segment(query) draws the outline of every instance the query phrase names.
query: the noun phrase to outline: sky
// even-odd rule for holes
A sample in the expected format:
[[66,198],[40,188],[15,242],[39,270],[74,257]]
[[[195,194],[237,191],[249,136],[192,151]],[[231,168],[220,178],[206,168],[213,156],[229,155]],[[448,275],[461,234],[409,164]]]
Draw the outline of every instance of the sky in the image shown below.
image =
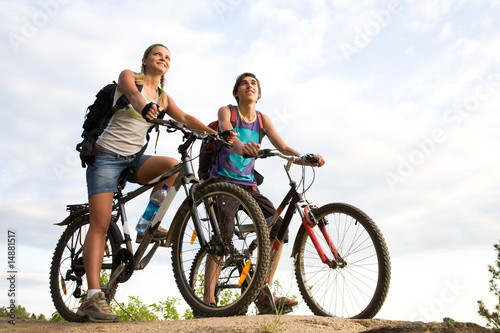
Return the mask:
[[[493,245],[500,240],[499,208],[500,170],[500,113],[496,111],[500,103],[500,24],[497,19],[500,9],[500,0],[388,1],[310,0],[245,1],[239,0],[148,1],[2,0],[0,4],[0,68],[3,78],[0,82],[0,145],[3,158],[0,167],[0,306],[8,305],[8,238],[15,233],[16,301],[30,312],[50,316],[54,310],[48,288],[50,260],[63,228],[54,225],[66,217],[65,205],[86,202],[85,170],[81,166],[74,146],[79,142],[85,110],[101,87],[117,78],[122,69],[140,70],[142,53],[150,44],[163,43],[170,48],[172,59],[165,89],[180,108],[207,123],[215,119],[219,107],[235,102],[230,92],[238,74],[253,71],[261,81],[262,96],[257,109],[270,116],[285,142],[300,152],[321,154],[326,160],[325,166],[314,171],[314,182],[306,197],[317,205],[343,201],[361,208],[377,223],[387,242],[391,257],[392,277],[388,298],[376,318],[399,320],[440,321],[445,317],[486,325],[486,321],[477,314],[477,300],[484,300],[491,310],[498,302],[488,289],[488,268],[496,259]],[[174,283],[169,249],[160,249],[145,271],[135,272],[130,280],[118,288],[117,300],[127,302],[127,295],[139,296],[147,304],[160,301],[159,297],[181,297]],[[257,161],[257,169],[266,177],[261,192],[278,205],[287,190],[288,183],[279,158]],[[299,296],[293,276],[290,244],[286,244],[277,275],[286,292]],[[156,154],[176,157],[181,135],[161,133]],[[146,195],[126,206],[130,222],[133,226],[148,202]],[[303,302],[293,314],[311,314]],[[297,219],[290,228],[292,238],[300,223]],[[168,227],[168,214],[161,225]],[[265,139],[262,147],[272,147]],[[306,181],[313,179],[310,169]]]

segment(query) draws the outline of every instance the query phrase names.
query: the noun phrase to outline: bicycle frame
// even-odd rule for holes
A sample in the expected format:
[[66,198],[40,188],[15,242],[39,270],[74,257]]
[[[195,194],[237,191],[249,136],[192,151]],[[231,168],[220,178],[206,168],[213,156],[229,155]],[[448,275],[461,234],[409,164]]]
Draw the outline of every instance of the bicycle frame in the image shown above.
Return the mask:
[[[127,268],[131,270],[141,270],[146,267],[160,245],[167,247],[172,245],[173,234],[169,233],[166,240],[161,242],[157,241],[145,256],[145,254],[155,231],[159,225],[179,191],[183,186],[192,214],[192,218],[200,244],[203,248],[210,248],[203,232],[194,203],[194,189],[201,182],[196,178],[191,161],[191,156],[189,149],[199,135],[183,129],[185,125],[172,121],[157,120],[152,123],[164,125],[172,128],[183,131],[185,142],[178,147],[181,158],[181,162],[169,170],[136,189],[123,195],[120,187],[115,194],[112,211],[117,213],[111,216],[111,222],[109,227],[121,249],[117,261],[110,264],[103,264],[102,269],[115,269],[107,285],[113,285],[116,281],[125,282],[131,274],[122,275]],[[127,203],[166,179],[177,174],[175,179],[158,211],[144,233],[141,243],[134,254],[128,220],[125,207]],[[67,206],[71,213],[66,219],[57,225],[68,225],[77,218],[89,213],[88,204]],[[215,231],[219,229],[214,219],[211,223]],[[117,218],[121,220],[123,234],[119,229]],[[173,230],[175,226],[171,224],[168,229]]]
[[[175,279],[181,293],[196,314],[234,315],[243,313],[254,300],[266,282],[269,269],[269,240],[263,215],[257,204],[250,195],[236,185],[219,181],[214,177],[202,182],[195,176],[191,154],[195,140],[200,139],[231,145],[224,137],[230,137],[229,133],[198,133],[178,122],[165,122],[156,123],[167,126],[167,132],[171,129],[180,130],[184,135],[178,150],[181,156],[180,162],[171,169],[127,193],[123,190],[130,170],[125,170],[120,177],[117,189],[110,204],[111,211],[102,264],[98,266],[104,270],[100,277],[108,278],[107,284],[100,286],[108,303],[114,297],[118,285],[129,280],[135,270],[142,270],[148,265],[159,246],[172,247],[172,263]],[[85,290],[85,271],[83,256],[85,240],[91,227],[89,204],[67,205],[69,215],[58,225],[67,226],[57,243],[50,270],[50,287],[54,304],[65,320],[78,322],[86,320],[77,310]],[[149,190],[159,187],[166,179],[171,186],[158,210],[146,228],[138,245],[133,245],[131,234],[134,230],[129,225],[126,207],[127,203]],[[219,294],[228,288],[239,289],[238,296],[220,308],[206,303],[192,288],[198,284],[201,291],[205,287],[199,276],[208,259],[220,255],[223,259],[225,284],[217,283],[214,297],[219,298]],[[222,235],[219,226],[223,212],[221,207],[228,197],[244,209],[237,216],[239,225],[250,221],[247,233],[253,233],[248,244],[243,230],[238,230],[230,239]],[[156,237],[160,224],[182,187],[186,196],[171,221],[162,224],[170,230],[164,238]],[[195,270],[197,275],[190,275]],[[190,265],[184,265],[190,260]]]
[[[201,246],[208,247],[208,243],[202,230],[196,209],[193,204],[194,202],[194,189],[200,182],[195,176],[191,162],[191,157],[187,150],[196,139],[195,135],[189,134],[183,144],[179,146],[179,153],[181,153],[181,162],[172,169],[167,171],[139,188],[124,195],[118,192],[118,197],[113,206],[113,210],[117,209],[123,226],[124,242],[127,250],[133,253],[132,242],[125,208],[125,204],[153,187],[162,181],[172,176],[177,174],[175,181],[169,190],[166,197],[152,221],[146,230],[142,241],[133,256],[134,270],[140,270],[145,268],[161,243],[157,241],[147,255],[144,255],[150,243],[152,236],[151,230],[156,230],[177,194],[183,186],[190,206],[194,211],[192,215],[193,220]],[[169,234],[166,240],[162,245],[168,247],[172,245],[173,234]],[[119,276],[125,267],[119,266],[114,275]],[[174,226],[170,225],[169,230],[173,230]],[[111,278],[109,282],[114,282]]]
[[[312,205],[304,199],[303,195],[298,192],[297,187],[297,183],[292,178],[289,171],[293,163],[298,157],[292,157],[277,153],[276,155],[289,160],[284,167],[289,180],[290,189],[278,207],[276,212],[269,221],[270,225],[274,225],[284,210],[286,211],[283,222],[271,247],[271,260],[274,261],[278,248],[284,241],[285,236],[290,224],[295,211],[299,213],[303,226],[307,232],[322,262],[332,268],[345,265],[345,261],[341,257],[325,227],[324,223],[317,221],[315,217],[311,213],[311,209]],[[330,260],[326,255],[317,238],[313,230],[314,226],[318,226],[323,235],[335,260]]]

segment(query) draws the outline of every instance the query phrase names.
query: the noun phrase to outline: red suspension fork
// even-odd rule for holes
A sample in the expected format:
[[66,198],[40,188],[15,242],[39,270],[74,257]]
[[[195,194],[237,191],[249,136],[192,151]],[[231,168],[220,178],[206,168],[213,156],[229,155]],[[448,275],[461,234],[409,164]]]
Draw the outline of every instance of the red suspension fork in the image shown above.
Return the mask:
[[319,225],[320,230],[332,253],[336,261],[329,260],[325,254],[313,230],[314,224],[311,222],[308,211],[307,205],[304,209],[304,217],[302,222],[309,236],[321,259],[323,263],[334,268],[338,266],[337,262],[344,262],[327,231],[324,224]]

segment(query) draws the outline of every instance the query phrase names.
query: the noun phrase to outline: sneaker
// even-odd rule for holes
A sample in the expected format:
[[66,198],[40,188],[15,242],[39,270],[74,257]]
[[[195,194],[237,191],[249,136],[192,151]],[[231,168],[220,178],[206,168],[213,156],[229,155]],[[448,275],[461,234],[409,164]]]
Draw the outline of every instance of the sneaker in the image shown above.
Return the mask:
[[[168,230],[163,228],[160,226],[159,226],[156,231],[151,240],[150,243],[153,243],[159,241],[166,240],[166,239],[168,235]],[[144,236],[142,234],[138,233],[137,234],[136,239],[136,243],[141,243]]]
[[[275,296],[274,299],[276,307],[278,313],[282,314],[286,314],[292,311],[292,309],[294,306],[298,305],[298,301],[289,298],[283,297],[279,297]],[[254,302],[260,314],[275,314],[272,307],[270,302],[266,294],[266,297],[262,300],[258,300]]]
[[120,317],[113,312],[106,301],[105,294],[102,292],[98,292],[90,298],[85,297],[84,301],[82,303],[77,311],[78,315],[87,317],[92,322],[102,323],[103,322],[116,322],[120,321]]

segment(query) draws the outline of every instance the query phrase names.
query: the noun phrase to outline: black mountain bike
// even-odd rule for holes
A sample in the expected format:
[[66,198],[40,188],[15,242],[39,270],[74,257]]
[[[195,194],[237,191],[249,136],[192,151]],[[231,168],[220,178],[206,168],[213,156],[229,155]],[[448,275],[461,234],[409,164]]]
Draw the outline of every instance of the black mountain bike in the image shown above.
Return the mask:
[[[275,215],[268,219],[268,228],[272,227],[282,213],[286,210],[281,227],[274,242],[271,246],[271,259],[276,250],[283,241],[294,214],[298,213],[302,222],[294,241],[292,253],[297,284],[304,300],[314,315],[362,319],[373,318],[381,308],[388,293],[390,281],[390,256],[384,237],[377,226],[368,215],[356,207],[343,203],[332,203],[317,207],[306,200],[304,196],[306,189],[299,193],[299,185],[293,180],[289,171],[293,164],[300,164],[304,167],[318,160],[313,154],[301,156],[287,156],[275,150],[265,149],[260,151],[258,158],[277,156],[286,160],[285,171],[289,180],[290,189],[279,206]],[[199,260],[192,271],[202,271],[204,262]],[[271,297],[271,286],[267,285],[263,289]],[[241,228],[251,232],[252,226]],[[272,306],[277,313],[276,305]],[[229,292],[229,286],[224,292]],[[302,185],[305,177],[303,173]],[[233,272],[237,276],[239,272]]]
[[[145,269],[159,247],[172,247],[172,264],[176,282],[181,293],[196,315],[208,315],[224,316],[244,314],[266,283],[270,267],[270,256],[268,228],[261,211],[252,197],[235,185],[211,179],[202,183],[196,178],[192,165],[191,149],[197,139],[209,138],[222,144],[228,143],[217,134],[200,134],[173,120],[156,120],[152,123],[166,127],[167,132],[182,131],[184,141],[178,148],[182,162],[155,179],[128,193],[123,193],[126,181],[123,176],[114,197],[113,210],[107,235],[102,272],[101,290],[105,293],[108,303],[114,298],[118,285],[129,280],[135,270]],[[61,316],[68,321],[79,322],[88,320],[76,312],[86,293],[87,284],[83,262],[82,249],[89,226],[89,209],[86,203],[66,206],[70,215],[57,225],[66,227],[55,248],[50,271],[50,289],[54,305]],[[153,220],[146,230],[142,241],[134,251],[125,208],[126,203],[154,187],[158,183],[176,174],[177,178]],[[203,303],[203,290],[195,287],[204,274],[196,268],[205,255],[220,258],[223,269],[219,285],[215,292],[220,301],[216,307]],[[229,197],[238,200],[241,208],[235,218],[236,230],[235,235],[231,240],[221,236],[218,223],[219,207]],[[182,190],[186,197],[170,223],[167,240],[150,243],[161,221],[177,193]],[[223,293],[227,286],[231,286],[231,297],[226,299]],[[238,229],[242,224],[248,230]],[[237,271],[237,282],[233,280]]]

